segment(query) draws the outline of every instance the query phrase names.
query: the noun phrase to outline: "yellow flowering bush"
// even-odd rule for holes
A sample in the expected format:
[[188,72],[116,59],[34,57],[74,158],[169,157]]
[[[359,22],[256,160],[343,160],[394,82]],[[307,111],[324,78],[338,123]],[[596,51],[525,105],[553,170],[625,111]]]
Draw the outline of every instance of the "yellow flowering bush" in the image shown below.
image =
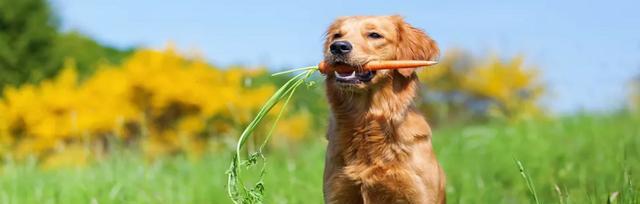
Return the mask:
[[462,80],[462,87],[477,97],[489,99],[494,103],[490,104],[489,111],[493,116],[514,119],[531,118],[541,114],[541,110],[538,103],[544,89],[538,80],[538,72],[534,69],[525,69],[522,56],[518,56],[510,60],[502,61],[494,56],[474,69],[469,70]]
[[425,98],[421,108],[437,120],[445,118],[449,119],[490,118],[503,118],[509,120],[517,120],[534,117],[542,116],[542,111],[539,102],[541,97],[544,93],[544,86],[539,80],[536,68],[525,67],[523,57],[519,56],[506,60],[502,60],[496,57],[480,60],[462,52],[454,50],[446,54],[444,58],[439,65],[419,71],[419,75],[426,88],[423,94]]
[[[122,141],[126,144],[138,145],[147,155],[152,156],[182,152],[199,153],[205,150],[209,140],[236,134],[238,130],[248,122],[267,99],[275,91],[275,85],[267,83],[258,84],[251,81],[258,77],[264,77],[267,73],[265,69],[252,69],[232,68],[223,70],[212,66],[198,58],[185,58],[172,49],[162,51],[139,50],[121,65],[100,65],[94,75],[80,83],[73,62],[69,60],[60,74],[53,79],[44,81],[36,85],[30,84],[15,88],[6,88],[0,103],[0,152],[4,155],[11,153],[16,159],[31,156],[43,159],[46,166],[56,166],[60,163],[83,162],[91,154],[100,153],[100,147],[107,146],[109,141]],[[278,132],[285,133],[290,137],[300,137],[308,126],[308,115],[298,116],[294,114],[290,120],[297,124],[283,126]],[[67,159],[67,155],[74,155],[75,159]]]
[[283,124],[277,127],[274,134],[277,135],[285,136],[287,139],[296,141],[300,140],[305,136],[310,133],[307,132],[313,129],[312,128],[310,123],[312,115],[307,111],[301,111],[293,115],[283,119],[278,122]]

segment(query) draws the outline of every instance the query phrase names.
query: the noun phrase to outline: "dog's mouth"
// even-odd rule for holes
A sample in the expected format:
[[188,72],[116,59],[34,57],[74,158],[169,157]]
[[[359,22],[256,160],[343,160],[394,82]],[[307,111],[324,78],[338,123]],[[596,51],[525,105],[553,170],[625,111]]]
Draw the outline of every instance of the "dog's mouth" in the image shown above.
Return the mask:
[[369,82],[372,80],[376,73],[375,71],[354,71],[356,70],[349,72],[339,72],[335,71],[334,73],[336,77],[336,81],[340,83],[354,84],[361,83]]
[[[334,71],[335,76],[335,80],[340,83],[349,84],[354,84],[370,82],[374,77],[376,73],[375,71],[364,71],[356,70],[355,68],[352,70],[344,70]],[[340,63],[342,66],[346,66],[344,64]]]

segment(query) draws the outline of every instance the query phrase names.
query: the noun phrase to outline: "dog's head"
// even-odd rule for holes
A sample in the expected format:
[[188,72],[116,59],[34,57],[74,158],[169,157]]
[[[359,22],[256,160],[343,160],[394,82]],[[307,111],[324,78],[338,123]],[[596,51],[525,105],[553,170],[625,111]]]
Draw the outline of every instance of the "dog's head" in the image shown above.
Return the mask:
[[339,18],[328,28],[324,45],[324,61],[333,65],[347,65],[353,68],[350,72],[341,73],[335,72],[327,74],[327,85],[340,89],[359,90],[367,90],[378,85],[396,80],[415,80],[415,69],[386,70],[374,71],[362,71],[360,67],[370,61],[381,60],[435,60],[440,53],[435,42],[421,30],[413,27],[407,23],[399,16],[352,16]]

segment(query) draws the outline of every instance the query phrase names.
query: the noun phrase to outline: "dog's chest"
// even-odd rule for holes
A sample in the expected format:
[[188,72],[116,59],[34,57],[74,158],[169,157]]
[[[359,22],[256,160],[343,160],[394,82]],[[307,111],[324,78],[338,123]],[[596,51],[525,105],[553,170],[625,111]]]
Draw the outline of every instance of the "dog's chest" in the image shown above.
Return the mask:
[[339,155],[344,162],[344,173],[353,179],[366,179],[366,177],[375,177],[385,175],[387,170],[405,164],[410,155],[409,147],[398,139],[391,123],[385,121],[375,120],[370,120],[363,124],[356,127],[358,128],[338,127],[337,131],[341,149]]

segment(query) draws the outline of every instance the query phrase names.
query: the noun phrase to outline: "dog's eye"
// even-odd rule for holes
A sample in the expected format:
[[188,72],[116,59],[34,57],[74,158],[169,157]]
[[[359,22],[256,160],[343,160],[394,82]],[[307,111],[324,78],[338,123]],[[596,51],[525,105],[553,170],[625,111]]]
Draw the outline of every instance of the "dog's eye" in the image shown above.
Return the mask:
[[340,33],[337,33],[333,34],[332,38],[335,39],[343,37],[342,36],[342,34]]
[[374,39],[379,39],[384,37],[380,34],[375,32],[372,32],[368,34],[368,37]]

